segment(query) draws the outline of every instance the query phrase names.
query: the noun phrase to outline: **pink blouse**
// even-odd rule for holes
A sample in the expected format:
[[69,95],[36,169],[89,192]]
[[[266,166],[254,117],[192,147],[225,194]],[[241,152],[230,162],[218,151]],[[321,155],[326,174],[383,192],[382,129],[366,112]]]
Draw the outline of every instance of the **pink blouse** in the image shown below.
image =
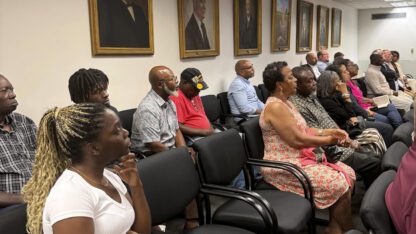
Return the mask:
[[358,86],[351,80],[347,82],[347,86],[350,88],[352,93],[357,100],[358,103],[362,108],[366,110],[374,106],[368,103],[364,103],[363,100],[363,96],[362,92]]

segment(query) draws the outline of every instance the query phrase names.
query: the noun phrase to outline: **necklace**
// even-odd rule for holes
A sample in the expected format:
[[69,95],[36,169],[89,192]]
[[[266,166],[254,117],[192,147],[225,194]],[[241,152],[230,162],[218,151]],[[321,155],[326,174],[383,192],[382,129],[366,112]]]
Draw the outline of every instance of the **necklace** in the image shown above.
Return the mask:
[[96,186],[100,186],[109,187],[109,183],[108,179],[106,179],[103,175],[104,183],[102,182],[98,182],[90,178],[83,173],[78,169],[72,166],[68,169],[70,169],[76,172],[88,182]]
[[194,100],[192,99],[191,98],[191,103],[193,106],[196,112],[200,111],[199,110],[199,109]]

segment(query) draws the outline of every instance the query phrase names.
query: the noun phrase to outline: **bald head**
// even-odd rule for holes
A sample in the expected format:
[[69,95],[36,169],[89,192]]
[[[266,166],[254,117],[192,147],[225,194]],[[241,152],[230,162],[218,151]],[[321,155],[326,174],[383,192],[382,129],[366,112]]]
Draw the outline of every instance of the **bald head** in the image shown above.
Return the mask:
[[314,66],[317,64],[317,58],[316,54],[311,52],[312,53],[308,53],[305,58],[306,58],[307,64]]
[[235,68],[236,74],[247,79],[248,79],[254,76],[254,70],[253,65],[250,61],[246,60],[240,60],[235,64]]
[[152,87],[153,88],[159,85],[160,81],[166,80],[166,79],[171,77],[173,74],[172,70],[165,66],[156,66],[152,68],[149,73],[149,81]]

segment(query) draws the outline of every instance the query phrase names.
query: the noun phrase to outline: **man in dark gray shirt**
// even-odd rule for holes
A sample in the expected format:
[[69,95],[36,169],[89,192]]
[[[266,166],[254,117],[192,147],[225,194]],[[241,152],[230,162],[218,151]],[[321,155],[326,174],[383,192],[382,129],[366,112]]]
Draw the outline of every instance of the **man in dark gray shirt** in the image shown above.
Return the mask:
[[[316,91],[316,82],[312,73],[307,67],[295,67],[292,71],[297,80],[297,94],[289,98],[289,99],[297,108],[307,123],[309,127],[322,129],[339,128],[337,124],[330,117],[313,93]],[[364,182],[367,188],[370,186],[373,181],[377,178],[381,171],[380,162],[378,158],[357,152],[350,148],[345,148],[341,147],[343,154],[339,160],[350,166],[359,174],[363,177]]]

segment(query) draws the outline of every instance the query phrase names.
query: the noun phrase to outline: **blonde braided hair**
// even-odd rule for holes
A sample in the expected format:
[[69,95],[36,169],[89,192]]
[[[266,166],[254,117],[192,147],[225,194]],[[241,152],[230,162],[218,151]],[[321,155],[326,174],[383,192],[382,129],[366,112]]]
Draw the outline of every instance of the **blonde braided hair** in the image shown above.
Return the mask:
[[27,204],[27,232],[35,234],[42,234],[42,215],[46,199],[52,187],[58,178],[71,162],[79,161],[82,156],[82,144],[96,138],[103,125],[102,123],[103,119],[102,117],[106,109],[104,105],[98,104],[85,103],[72,105],[61,109],[55,108],[48,110],[42,117],[37,135],[37,149],[31,178],[23,188],[22,192],[24,200]]

